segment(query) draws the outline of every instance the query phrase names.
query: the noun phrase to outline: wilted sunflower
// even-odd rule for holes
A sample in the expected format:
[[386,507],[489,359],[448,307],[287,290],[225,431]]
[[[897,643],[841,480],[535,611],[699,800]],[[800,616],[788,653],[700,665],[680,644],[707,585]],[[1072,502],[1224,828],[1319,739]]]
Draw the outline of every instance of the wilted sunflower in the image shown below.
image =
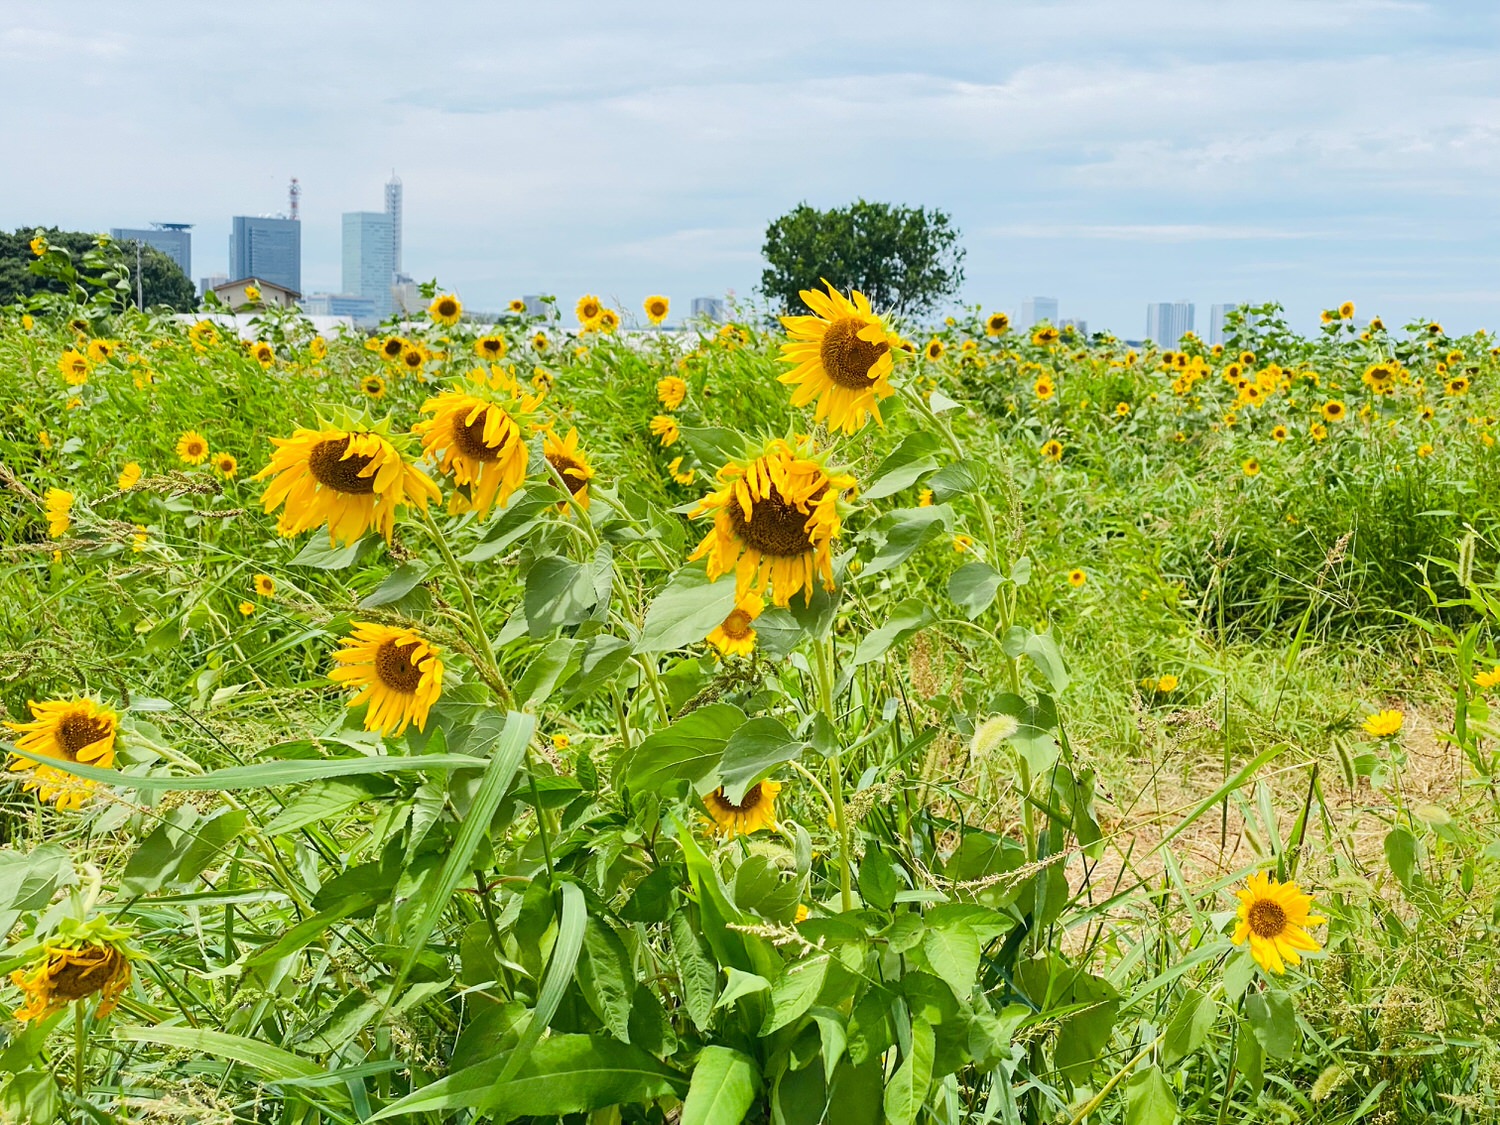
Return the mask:
[[[444,475],[451,475],[458,487],[451,496],[450,509],[454,513],[477,511],[482,519],[498,501],[502,508],[524,481],[529,455],[521,421],[502,404],[466,392],[450,390],[428,399],[420,411],[434,416],[415,424],[412,431],[421,437],[424,452]],[[523,412],[535,406],[535,398],[525,398],[518,405]]]
[[830,474],[807,441],[795,445],[775,438],[755,457],[727,464],[717,473],[718,489],[704,498],[691,513],[694,517],[714,513],[715,524],[689,558],[690,562],[707,556],[708,579],[735,572],[737,597],[771,587],[773,603],[784,608],[798,591],[810,602],[816,577],[821,577],[823,588],[833,590],[831,545],[842,529],[838,505],[839,495],[856,487],[852,475]]
[[238,466],[237,460],[233,455],[226,452],[221,452],[213,455],[211,462],[212,468],[216,474],[225,479],[232,479],[237,473]]
[[371,374],[363,377],[360,386],[363,393],[373,399],[379,399],[384,397],[386,393],[386,384],[384,379],[378,375]]
[[496,334],[492,334],[481,337],[475,341],[474,348],[476,354],[482,358],[489,360],[497,360],[503,358],[507,351],[507,342],[503,336]]
[[286,504],[278,522],[278,533],[289,538],[326,523],[331,543],[353,543],[374,528],[389,542],[398,508],[413,505],[425,510],[429,501],[442,498],[437,485],[407,459],[385,435],[373,431],[326,428],[316,430],[299,428],[290,439],[272,438],[275,448],[270,462],[254,479],[274,477],[261,500],[267,514]]
[[1245,889],[1235,893],[1240,903],[1232,942],[1238,946],[1248,941],[1252,957],[1267,971],[1281,974],[1287,964],[1300,965],[1302,952],[1316,952],[1320,944],[1307,933],[1306,927],[1324,923],[1327,919],[1309,914],[1313,899],[1301,892],[1296,882],[1279,883],[1262,871],[1249,878]]
[[441,294],[434,298],[428,309],[429,316],[436,322],[446,326],[451,326],[457,324],[462,314],[462,304],[453,294]]
[[189,465],[200,465],[209,455],[209,446],[207,440],[197,431],[190,430],[180,435],[176,447],[176,452],[180,460]]
[[133,489],[143,476],[143,469],[138,462],[131,461],[124,466],[117,479],[117,489],[122,492]]
[[1001,311],[989,315],[985,323],[985,331],[988,336],[997,337],[1006,333],[1010,326],[1009,316]]
[[405,338],[393,335],[386,338],[379,343],[378,348],[383,359],[393,362],[399,360],[410,344]]
[[657,393],[659,401],[666,410],[673,411],[680,407],[685,399],[688,389],[687,383],[680,377],[673,375],[668,375],[659,380],[657,384]]
[[[114,769],[118,715],[87,696],[39,703],[28,701],[33,722],[25,723],[6,722],[19,737],[14,740],[16,749],[58,760],[82,763],[104,769]],[[59,809],[78,809],[90,796],[98,784],[29,758],[13,755],[7,764],[7,770],[18,773],[30,771],[23,789],[37,791],[42,802],[54,801]]]
[[644,303],[644,310],[651,324],[656,325],[663,323],[669,313],[669,300],[664,296],[654,295],[647,298]]
[[750,592],[739,598],[735,607],[725,619],[708,634],[706,639],[722,654],[749,656],[754,651],[757,635],[753,622],[764,612],[765,600],[759,593]]
[[131,958],[140,956],[125,943],[131,931],[114,925],[100,916],[83,923],[70,917],[63,920],[56,934],[45,941],[25,968],[11,972],[11,981],[25,993],[25,1004],[12,1014],[21,1023],[43,1019],[97,993],[101,997],[93,1016],[100,1020],[110,1014],[131,980]]
[[653,418],[649,424],[650,432],[658,437],[661,446],[666,449],[677,442],[680,437],[680,428],[676,420],[666,415],[658,415]]
[[[544,435],[544,455],[547,462],[562,480],[570,493],[585,511],[589,506],[589,482],[595,475],[585,455],[578,447],[578,431],[572,428],[564,439],[560,438],[549,428]],[[560,507],[565,511],[568,506],[565,501]]]
[[780,317],[791,339],[781,346],[781,361],[795,366],[778,378],[781,383],[797,386],[790,403],[797,408],[816,401],[815,421],[827,421],[830,428],[852,434],[861,428],[870,415],[881,425],[878,401],[895,393],[888,380],[893,367],[892,348],[899,340],[873,312],[866,296],[855,290],[848,299],[825,280],[827,291],[801,290],[800,297],[815,315]]
[[75,495],[65,489],[49,488],[45,497],[45,510],[48,521],[49,537],[59,538],[66,533],[71,525],[71,510]]
[[728,800],[722,787],[707,795],[704,802],[713,823],[715,833],[729,838],[752,833],[762,828],[774,828],[776,823],[775,814],[775,800],[782,787],[778,782],[767,780],[753,785],[746,790],[740,803],[736,804]]
[[63,375],[66,383],[70,386],[81,386],[87,382],[90,369],[89,359],[83,354],[72,348],[65,350],[58,364],[59,369]]
[[930,361],[937,361],[942,359],[946,349],[944,344],[940,339],[934,338],[928,341],[924,348],[924,356]]
[[443,667],[437,648],[413,630],[361,622],[351,622],[353,630],[334,657],[339,665],[329,675],[336,682],[364,689],[347,704],[351,707],[369,703],[363,728],[393,736],[400,736],[413,721],[423,731],[431,707],[441,694]]
[[596,295],[585,295],[579,299],[575,307],[575,313],[581,325],[590,326],[597,320],[603,310],[602,302]]

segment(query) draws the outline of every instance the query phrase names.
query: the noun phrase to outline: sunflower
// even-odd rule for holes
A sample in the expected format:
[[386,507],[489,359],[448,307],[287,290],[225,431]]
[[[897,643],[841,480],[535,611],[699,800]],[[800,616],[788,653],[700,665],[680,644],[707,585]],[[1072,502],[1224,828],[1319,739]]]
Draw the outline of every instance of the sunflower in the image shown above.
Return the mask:
[[393,362],[399,360],[410,345],[405,338],[398,336],[388,336],[378,344],[378,349],[383,359]]
[[33,255],[39,258],[44,256],[47,252],[49,247],[46,239],[41,236],[36,236],[31,239],[29,243],[29,247]]
[[66,533],[71,525],[71,510],[74,499],[74,494],[63,489],[49,488],[45,497],[45,510],[47,517],[50,537],[59,538]]
[[132,490],[143,476],[143,470],[139,463],[133,461],[127,463],[122,469],[117,479],[117,489],[122,492]]
[[1272,439],[1279,443],[1285,442],[1288,438],[1289,434],[1287,427],[1283,425],[1278,425],[1272,429],[1271,434]]
[[[477,511],[482,519],[497,502],[503,507],[524,481],[529,455],[524,436],[524,417],[520,419],[499,403],[463,391],[449,390],[425,401],[420,412],[434,416],[415,424],[412,431],[421,437],[424,453],[458,486],[449,501],[452,513]],[[535,404],[535,398],[525,398],[518,406],[528,412]]]
[[253,616],[257,609],[255,603],[243,599],[238,605],[238,611],[242,616],[247,617]]
[[364,376],[360,383],[361,390],[365,395],[373,399],[379,399],[384,397],[386,393],[386,382],[380,375],[371,374]]
[[212,468],[216,474],[225,479],[232,479],[237,473],[238,465],[237,460],[233,455],[226,452],[221,452],[213,455],[211,461]]
[[254,285],[247,285],[244,290],[244,294],[245,300],[249,303],[257,303],[261,300],[262,294],[260,289]]
[[1431,455],[1434,451],[1434,446],[1429,443],[1424,443],[1418,447],[1416,453],[1419,458],[1425,458]]
[[278,522],[278,533],[289,538],[326,523],[331,545],[341,541],[350,545],[374,528],[389,542],[398,509],[412,504],[424,510],[429,501],[442,498],[437,485],[407,459],[385,435],[367,430],[298,428],[290,439],[272,438],[275,448],[270,462],[254,479],[274,477],[261,500],[266,514],[285,504]]
[[1436,336],[1441,336],[1443,333],[1442,325],[1436,322],[1427,324],[1426,329],[1429,335]]
[[1318,422],[1313,422],[1310,426],[1309,433],[1313,440],[1320,442],[1326,439],[1328,431],[1322,423]]
[[1254,458],[1249,458],[1243,463],[1242,468],[1244,475],[1248,477],[1258,476],[1261,471],[1261,466],[1258,460]]
[[743,795],[741,802],[737,804],[728,800],[722,786],[703,798],[716,833],[729,838],[752,833],[762,828],[773,829],[775,825],[775,800],[782,787],[778,782],[767,780],[750,786]]
[[1067,578],[1069,585],[1075,588],[1080,588],[1085,585],[1087,578],[1086,573],[1080,568],[1075,568],[1068,573]]
[[647,298],[644,303],[644,310],[651,324],[659,325],[665,321],[669,311],[669,299],[659,295],[654,295]]
[[1445,393],[1450,396],[1460,396],[1466,394],[1470,386],[1470,382],[1468,378],[1463,376],[1459,376],[1447,381],[1445,388]]
[[1043,458],[1050,461],[1057,462],[1061,460],[1064,451],[1061,442],[1055,439],[1050,439],[1042,444],[1040,448],[1040,453]]
[[681,468],[684,457],[679,455],[668,464],[668,472],[677,483],[682,485],[691,484],[696,478],[696,471],[691,468],[685,470]]
[[1036,329],[1032,336],[1032,343],[1039,346],[1050,347],[1058,341],[1060,334],[1056,328],[1049,325]]
[[20,1023],[43,1019],[97,993],[101,999],[94,1011],[95,1020],[109,1016],[131,980],[131,958],[138,955],[124,943],[130,932],[98,917],[83,923],[71,918],[64,919],[57,934],[43,943],[35,958],[23,968],[11,972],[10,980],[25,993],[25,1004],[12,1014]]
[[1033,386],[1034,393],[1039,400],[1046,401],[1052,398],[1057,390],[1051,378],[1045,374],[1036,380]]
[[[115,765],[115,742],[119,719],[114,711],[86,696],[40,703],[28,702],[33,721],[28,723],[6,723],[18,737],[15,741],[16,748],[42,757],[112,769]],[[42,802],[54,801],[59,809],[77,809],[90,797],[97,784],[35,760],[13,755],[5,768],[13,772],[31,771],[22,788],[37,791]]]
[[427,351],[421,345],[409,344],[404,347],[399,359],[400,368],[410,373],[418,373],[424,368],[429,358]]
[[666,415],[658,415],[653,418],[649,425],[650,432],[658,437],[661,447],[667,448],[674,444],[680,437],[680,428],[676,420]]
[[751,655],[755,646],[757,633],[752,624],[762,613],[765,605],[764,598],[759,594],[751,592],[739,598],[735,607],[722,623],[709,632],[706,639],[723,655]]
[[1158,693],[1165,694],[1175,691],[1179,685],[1179,679],[1176,675],[1168,673],[1160,676],[1157,680],[1155,685],[1155,689]]
[[218,336],[216,326],[211,321],[200,320],[189,329],[188,336],[196,350],[205,350],[218,342]]
[[[578,431],[572,428],[564,439],[559,439],[551,429],[545,431],[544,444],[544,456],[549,465],[558,475],[569,492],[585,511],[589,506],[589,481],[594,477],[594,471],[578,447]],[[560,507],[565,511],[568,506],[565,501]]]
[[1491,670],[1475,673],[1474,682],[1480,689],[1488,690],[1500,683],[1500,664],[1496,664]]
[[271,344],[262,341],[247,345],[253,358],[264,367],[269,367],[275,360],[275,351]]
[[1010,326],[1009,316],[1001,311],[989,315],[985,322],[985,331],[988,336],[997,337],[1006,333]]
[[619,314],[614,309],[604,308],[594,322],[594,327],[605,334],[613,334],[619,327],[621,322]]
[[824,589],[834,590],[831,547],[842,526],[837,504],[840,494],[856,487],[852,475],[829,473],[806,440],[796,445],[775,438],[755,457],[726,464],[717,474],[718,489],[703,499],[691,513],[694,517],[714,513],[715,524],[689,558],[690,562],[706,556],[709,580],[732,571],[736,574],[737,597],[771,587],[773,603],[784,608],[799,590],[810,604],[815,577],[820,575]]
[[603,310],[602,302],[596,295],[585,295],[579,299],[575,307],[575,313],[581,325],[590,326],[597,320]]
[[1330,422],[1336,422],[1345,417],[1347,412],[1344,403],[1339,400],[1330,400],[1323,405],[1321,412],[1324,419]]
[[314,359],[320,361],[327,356],[328,346],[326,340],[320,335],[316,335],[310,342],[309,346],[309,350]]
[[457,297],[451,294],[442,294],[435,297],[429,306],[428,311],[430,317],[437,323],[447,326],[452,326],[458,323],[462,313],[462,306]]
[[1336,317],[1336,313],[1332,310],[1325,309],[1320,312],[1320,322],[1324,325],[1332,324]]
[[974,541],[972,537],[966,534],[955,534],[952,538],[952,542],[953,550],[957,553],[966,553],[973,547]]
[[1249,878],[1245,889],[1235,892],[1240,904],[1232,940],[1236,946],[1248,942],[1252,957],[1268,972],[1283,973],[1286,964],[1297,965],[1301,963],[1301,952],[1315,952],[1321,947],[1306,931],[1306,927],[1324,923],[1327,919],[1311,915],[1312,897],[1301,892],[1296,882],[1279,883],[1262,871]]
[[275,582],[271,576],[264,574],[256,574],[253,579],[254,590],[257,595],[263,597],[272,597],[275,592]]
[[1129,403],[1121,401],[1117,404],[1114,412],[1117,417],[1126,417],[1130,413],[1131,407]]
[[474,348],[476,354],[482,358],[493,361],[503,358],[507,351],[507,342],[503,336],[496,334],[492,334],[481,337],[475,341]]
[[1348,320],[1353,318],[1355,313],[1355,304],[1349,300],[1341,304],[1338,309],[1338,314],[1341,319]]
[[190,430],[181,434],[176,444],[176,453],[182,462],[189,465],[199,465],[209,456],[209,447],[206,439],[198,431]]
[[830,428],[852,434],[861,428],[871,414],[882,425],[877,401],[895,394],[888,380],[893,367],[892,347],[899,340],[873,312],[867,297],[855,290],[847,299],[826,281],[827,293],[805,289],[799,295],[815,315],[780,317],[791,339],[782,345],[782,361],[795,365],[778,379],[782,383],[797,386],[790,403],[798,408],[816,400],[815,419],[820,422],[827,420]]
[[1368,325],[1369,330],[1373,332],[1379,331],[1383,331],[1385,327],[1382,320],[1378,316],[1371,319]]
[[522,315],[526,313],[527,309],[526,302],[522,299],[517,298],[510,301],[508,307],[510,312],[517,315]]
[[673,411],[680,407],[685,399],[688,389],[688,384],[682,378],[672,375],[668,375],[659,380],[657,384],[657,393],[659,401],[666,410]]
[[441,693],[443,670],[438,648],[411,629],[352,621],[353,630],[334,657],[339,666],[329,674],[333,681],[363,689],[348,704],[351,708],[368,702],[363,729],[399,737],[413,721],[423,731],[431,707]]
[[1370,715],[1362,723],[1364,731],[1375,738],[1391,736],[1399,732],[1403,726],[1404,716],[1401,711],[1390,709],[1385,709]]
[[530,384],[540,395],[546,395],[554,387],[555,379],[552,373],[540,366],[534,366]]
[[924,355],[928,361],[938,361],[942,359],[946,349],[944,343],[939,338],[933,338],[928,341],[924,348]]
[[59,361],[58,366],[68,386],[81,386],[87,382],[90,369],[88,358],[82,353],[72,348],[65,350]]
[[530,343],[533,350],[539,354],[544,354],[550,349],[550,342],[547,336],[542,332],[537,332],[531,339]]

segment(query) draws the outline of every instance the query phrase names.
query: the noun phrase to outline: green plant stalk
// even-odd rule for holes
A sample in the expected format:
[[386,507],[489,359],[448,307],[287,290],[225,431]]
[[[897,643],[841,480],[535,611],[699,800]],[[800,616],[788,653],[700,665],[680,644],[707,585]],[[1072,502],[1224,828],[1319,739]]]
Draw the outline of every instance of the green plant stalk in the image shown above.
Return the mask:
[[424,524],[460,591],[470,620],[471,640],[483,664],[487,685],[496,696],[502,707],[509,708],[512,702],[510,692],[504,685],[472,588],[465,577],[442,532],[429,511],[424,509],[421,514]]
[[843,796],[841,756],[837,748],[837,719],[834,706],[832,674],[832,653],[833,639],[831,635],[817,642],[814,649],[820,707],[835,733],[835,751],[829,758],[830,774],[829,796],[831,800],[839,846],[840,885],[842,912],[850,912],[853,908],[851,857],[851,842]]
[[1069,1125],[1079,1125],[1097,1109],[1120,1082],[1124,1080],[1164,1039],[1166,1033],[1164,1029],[1158,1036],[1145,1046],[1104,1084],[1097,1095],[1084,1104],[1070,1120]]
[[82,1103],[84,1088],[83,1077],[87,1038],[86,1009],[85,999],[80,999],[74,1002],[75,1022],[73,1083],[74,1095]]

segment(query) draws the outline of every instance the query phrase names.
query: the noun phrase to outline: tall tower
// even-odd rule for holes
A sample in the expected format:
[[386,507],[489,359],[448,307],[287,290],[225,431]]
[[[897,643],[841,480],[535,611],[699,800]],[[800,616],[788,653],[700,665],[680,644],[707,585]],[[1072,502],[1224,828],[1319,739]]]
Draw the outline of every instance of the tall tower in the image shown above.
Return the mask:
[[403,187],[402,182],[393,169],[392,176],[385,186],[385,212],[391,223],[393,272],[399,274],[403,271],[402,256],[402,227]]

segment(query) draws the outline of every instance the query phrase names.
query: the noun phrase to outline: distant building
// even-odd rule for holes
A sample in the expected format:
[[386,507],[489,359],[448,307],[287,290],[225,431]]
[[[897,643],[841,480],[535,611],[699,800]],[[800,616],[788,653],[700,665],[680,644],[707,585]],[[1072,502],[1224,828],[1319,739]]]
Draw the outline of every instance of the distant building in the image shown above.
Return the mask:
[[385,212],[391,223],[392,268],[393,274],[401,274],[403,270],[403,197],[404,191],[402,182],[393,169],[391,179],[386,183],[384,191]]
[[191,278],[191,224],[165,223],[155,223],[149,228],[111,228],[110,235],[116,242],[133,241],[156,248],[174,261],[180,268],[185,276]]
[[258,278],[293,292],[301,292],[300,247],[301,224],[297,220],[265,217],[235,216],[232,220],[232,230],[229,247],[229,275],[233,278]]
[[1225,343],[1225,325],[1228,314],[1242,306],[1238,304],[1212,304],[1210,314],[1209,339],[1209,345],[1219,345]]
[[1174,302],[1149,303],[1147,313],[1146,338],[1160,344],[1174,346],[1179,342],[1184,334],[1194,329],[1195,305],[1184,299]]
[[1057,325],[1061,329],[1067,329],[1071,328],[1077,336],[1084,337],[1088,336],[1088,328],[1087,321],[1084,319],[1065,318]]
[[348,317],[356,326],[369,326],[379,323],[371,299],[348,294],[315,293],[302,298],[299,304],[303,312],[310,316]]
[[548,315],[548,306],[543,300],[542,295],[527,295],[522,298],[524,300],[526,316],[544,318]]
[[1057,298],[1043,297],[1033,297],[1023,300],[1020,327],[1029,328],[1044,321],[1056,326],[1058,319],[1059,306]]
[[[215,286],[213,290],[219,301],[234,312],[254,304],[265,306],[288,308],[295,307],[301,295],[295,291],[268,280],[255,277],[239,279]],[[252,286],[259,290],[259,302],[251,302],[247,295],[247,289]]]
[[698,297],[691,300],[691,317],[696,318],[706,318],[713,322],[722,322],[724,318],[724,303],[722,299],[711,297]]
[[391,289],[392,306],[395,312],[405,315],[413,315],[425,312],[428,302],[422,296],[419,285],[410,277],[404,274],[396,273]]
[[384,319],[394,311],[395,302],[392,290],[397,272],[394,263],[395,246],[391,216],[385,212],[351,212],[343,214],[342,253],[342,289],[344,293],[371,300],[377,319]]
[[199,296],[203,296],[220,285],[227,283],[230,279],[227,274],[214,274],[201,278],[199,284]]

